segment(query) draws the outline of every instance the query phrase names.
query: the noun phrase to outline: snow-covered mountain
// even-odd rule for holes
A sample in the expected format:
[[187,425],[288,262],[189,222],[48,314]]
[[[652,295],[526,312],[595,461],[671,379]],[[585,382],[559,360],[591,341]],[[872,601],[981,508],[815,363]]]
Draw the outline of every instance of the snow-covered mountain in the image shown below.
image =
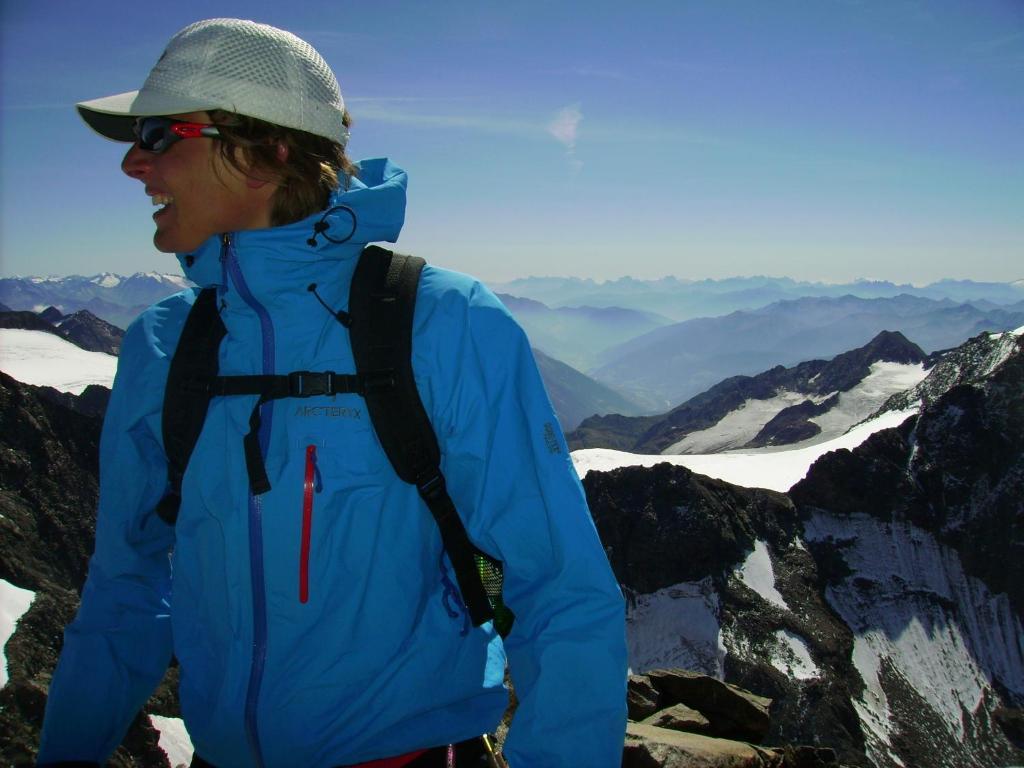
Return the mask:
[[[831,745],[843,764],[890,768],[927,765],[951,768],[1020,765],[1024,759],[1024,457],[1024,336],[1019,333],[977,339],[946,355],[946,363],[974,361],[974,370],[942,390],[939,366],[917,413],[888,410],[847,434],[848,446],[814,457],[809,449],[750,455],[619,457],[638,465],[612,469],[610,452],[575,451],[595,520],[615,570],[629,597],[629,645],[633,670],[676,665],[699,670],[772,697],[773,740]],[[763,463],[785,455],[802,469],[773,484],[770,479],[787,471],[782,464],[765,471]],[[731,480],[732,484],[693,473],[678,463]],[[757,487],[791,488],[786,495]],[[719,463],[698,466],[700,457]]]
[[912,387],[925,376],[926,353],[898,332],[883,331],[866,345],[825,360],[808,360],[790,368],[778,366],[754,376],[736,376],[725,380],[661,416],[624,418],[620,415],[587,418],[569,438],[571,448],[606,447],[639,453],[704,454],[734,449],[810,445],[832,439],[873,414],[890,396]]
[[[1021,764],[1024,759],[1024,628],[1024,327],[1013,333],[983,335],[937,357],[926,372],[919,362],[904,362],[908,391],[892,398],[893,379],[869,357],[849,358],[845,376],[858,369],[856,404],[843,413],[858,413],[885,396],[876,414],[836,438],[823,426],[817,444],[695,455],[641,456],[598,449],[573,452],[598,530],[627,597],[630,661],[634,671],[680,665],[724,679],[773,698],[770,743],[833,746],[843,764],[884,768],[925,765],[958,768]],[[100,418],[77,397],[0,377],[0,626],[17,621],[3,660],[9,679],[0,699],[0,760],[30,765],[61,628],[73,614],[92,544]],[[185,759],[188,749],[176,718],[173,669],[129,734],[116,764],[128,765],[127,751],[162,765],[158,742]],[[99,358],[84,358],[73,366],[56,367],[51,384],[65,389],[78,387],[78,375]],[[2,333],[38,334],[49,339],[0,337],[0,353],[31,344],[67,343],[51,334],[17,329]],[[813,376],[842,378],[840,368]],[[51,353],[41,346],[33,359],[46,360]],[[38,366],[22,374],[38,381]]]
[[106,273],[90,276],[43,277],[20,277],[0,279],[0,301],[12,309],[39,312],[51,306],[58,307],[66,316],[83,309],[121,328],[126,328],[138,313],[156,301],[191,285],[182,275],[151,272],[140,272],[127,277]]

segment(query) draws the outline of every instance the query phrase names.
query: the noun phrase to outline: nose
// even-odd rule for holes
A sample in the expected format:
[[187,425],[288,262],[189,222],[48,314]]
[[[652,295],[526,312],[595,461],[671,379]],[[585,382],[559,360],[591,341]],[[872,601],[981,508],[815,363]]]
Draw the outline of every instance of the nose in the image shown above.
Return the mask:
[[152,163],[152,153],[140,149],[136,141],[129,149],[122,160],[121,167],[122,171],[127,175],[135,179],[142,180],[148,172]]

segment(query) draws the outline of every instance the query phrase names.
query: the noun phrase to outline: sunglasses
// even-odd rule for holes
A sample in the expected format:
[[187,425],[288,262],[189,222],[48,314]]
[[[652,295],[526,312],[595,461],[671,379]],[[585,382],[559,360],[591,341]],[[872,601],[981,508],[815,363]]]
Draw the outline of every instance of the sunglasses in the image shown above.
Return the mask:
[[205,137],[215,138],[221,136],[215,125],[179,121],[166,117],[152,116],[137,119],[134,124],[133,131],[140,149],[156,153],[162,153],[173,144],[182,139]]

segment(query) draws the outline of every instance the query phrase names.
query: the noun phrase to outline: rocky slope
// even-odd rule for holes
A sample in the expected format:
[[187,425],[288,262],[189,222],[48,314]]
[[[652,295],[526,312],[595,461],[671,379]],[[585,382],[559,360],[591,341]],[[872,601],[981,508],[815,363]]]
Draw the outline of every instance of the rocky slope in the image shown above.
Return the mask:
[[672,665],[696,669],[773,698],[768,744],[797,743],[834,747],[842,763],[890,768],[921,765],[969,768],[1021,763],[1024,692],[1024,591],[1024,340],[1011,336],[975,340],[947,358],[980,361],[974,370],[989,372],[943,391],[937,381],[920,415],[875,435],[854,451],[837,451],[819,460],[789,495],[739,488],[668,465],[588,473],[583,483],[614,569],[630,595],[629,628],[631,663],[635,672]]
[[547,355],[535,348],[533,353],[547,392],[564,433],[573,430],[587,417],[595,414],[612,413],[634,414],[640,412],[639,406],[613,390],[588,377],[566,364]]

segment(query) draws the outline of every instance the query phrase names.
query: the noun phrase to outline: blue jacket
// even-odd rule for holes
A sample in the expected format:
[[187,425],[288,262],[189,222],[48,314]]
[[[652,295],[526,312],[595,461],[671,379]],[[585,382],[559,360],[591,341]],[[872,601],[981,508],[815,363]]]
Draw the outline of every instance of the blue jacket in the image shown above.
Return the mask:
[[[196,751],[216,766],[337,766],[399,754],[492,731],[507,704],[502,683],[506,652],[520,704],[504,750],[512,768],[619,766],[624,735],[626,669],[623,602],[588,512],[584,495],[523,333],[492,293],[467,276],[427,266],[421,277],[414,322],[413,367],[419,391],[438,435],[448,487],[474,544],[505,563],[504,597],[518,619],[504,643],[489,624],[474,629],[451,596],[454,580],[434,521],[413,487],[397,478],[376,437],[359,395],[276,400],[264,406],[260,441],[272,490],[255,498],[249,493],[243,446],[255,395],[215,398],[184,479],[178,525],[169,527],[153,512],[167,485],[160,419],[168,367],[196,290],[176,294],[143,312],[126,334],[101,441],[101,479],[96,545],[77,618],[66,630],[64,649],[50,690],[39,761],[107,759],[175,654],[180,663],[180,702]],[[313,282],[328,307],[345,308],[356,258],[366,242],[396,239],[405,215],[405,173],[382,159],[363,162],[359,181],[334,195],[330,211],[287,226],[213,238],[196,253],[181,257],[187,275],[199,285],[217,285],[227,334],[219,349],[221,374],[287,373],[296,370],[355,371],[347,332],[306,289]],[[301,548],[304,507],[312,525],[308,552]],[[299,601],[301,571],[308,576],[308,601]],[[308,244],[321,219],[330,227]]]

